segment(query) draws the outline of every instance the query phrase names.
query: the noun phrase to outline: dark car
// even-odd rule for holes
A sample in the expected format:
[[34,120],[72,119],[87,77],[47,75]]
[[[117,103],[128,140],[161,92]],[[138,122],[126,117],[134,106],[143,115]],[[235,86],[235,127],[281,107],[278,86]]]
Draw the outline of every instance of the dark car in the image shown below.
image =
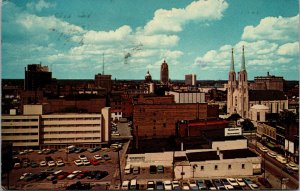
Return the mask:
[[24,182],[25,180],[27,182],[38,178],[38,174],[31,174],[27,176],[24,178]]
[[107,171],[100,171],[96,174],[95,179],[99,180],[103,178],[109,174]]
[[150,174],[156,174],[157,170],[156,166],[154,165],[150,165]]
[[34,168],[39,166],[36,161],[32,160],[30,164],[31,167]]
[[164,185],[162,181],[156,181],[156,190],[164,190]]
[[84,148],[76,148],[75,151],[75,153],[80,153],[86,151],[86,149]]
[[87,176],[88,179],[94,179],[97,174],[99,171],[91,171]]
[[42,172],[38,174],[37,179],[38,180],[44,180],[49,174],[45,172]]
[[212,183],[210,180],[204,180],[205,186],[206,184],[207,189],[211,190],[215,190],[216,188]]
[[294,170],[286,166],[284,168],[283,166],[283,171],[284,171],[289,174],[293,174],[296,172]]
[[213,179],[212,181],[215,186],[218,190],[226,190],[225,187],[222,182],[218,179]]

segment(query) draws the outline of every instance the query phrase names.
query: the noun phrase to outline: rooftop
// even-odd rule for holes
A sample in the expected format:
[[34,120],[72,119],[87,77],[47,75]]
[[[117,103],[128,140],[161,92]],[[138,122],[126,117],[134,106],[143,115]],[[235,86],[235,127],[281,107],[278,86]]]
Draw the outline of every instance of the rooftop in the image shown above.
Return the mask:
[[220,160],[219,156],[217,155],[217,151],[208,151],[204,152],[200,152],[188,153],[186,154],[188,159],[190,162],[201,161],[216,160]]
[[223,159],[227,159],[244,158],[253,157],[257,157],[257,154],[252,151],[248,149],[238,149],[234,150],[225,150],[221,151],[223,154]]
[[249,90],[249,101],[260,101],[277,100],[287,100],[287,98],[285,96],[283,91],[275,90]]

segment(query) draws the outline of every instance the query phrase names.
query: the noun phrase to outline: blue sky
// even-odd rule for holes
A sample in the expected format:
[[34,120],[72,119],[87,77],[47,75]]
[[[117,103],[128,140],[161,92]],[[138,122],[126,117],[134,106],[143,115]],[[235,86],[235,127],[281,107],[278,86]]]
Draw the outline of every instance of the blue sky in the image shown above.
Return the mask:
[[240,68],[242,46],[245,46],[246,67],[248,72],[248,79],[253,80],[254,76],[260,76],[270,74],[283,77],[288,80],[298,80],[299,48],[298,35],[299,25],[298,0],[202,0],[198,1],[186,0],[62,0],[37,0],[33,1],[6,0],[2,1],[2,79],[24,79],[24,69],[28,64],[39,63],[49,66],[55,78],[62,79],[93,79],[95,74],[102,73],[103,57],[105,66],[105,74],[111,74],[113,79],[143,79],[148,69],[153,79],[159,79],[161,62],[165,59],[169,66],[170,79],[184,79],[185,74],[195,73],[198,80],[211,80],[228,79],[231,55],[231,48],[234,48],[235,69],[238,73]]

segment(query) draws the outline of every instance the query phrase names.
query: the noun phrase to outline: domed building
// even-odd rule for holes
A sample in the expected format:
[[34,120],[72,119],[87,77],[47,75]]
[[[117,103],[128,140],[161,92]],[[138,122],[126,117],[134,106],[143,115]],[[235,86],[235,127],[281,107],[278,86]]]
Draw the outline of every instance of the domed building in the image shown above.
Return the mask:
[[148,70],[146,75],[145,76],[145,83],[152,83],[152,77],[150,73],[149,74],[149,70]]

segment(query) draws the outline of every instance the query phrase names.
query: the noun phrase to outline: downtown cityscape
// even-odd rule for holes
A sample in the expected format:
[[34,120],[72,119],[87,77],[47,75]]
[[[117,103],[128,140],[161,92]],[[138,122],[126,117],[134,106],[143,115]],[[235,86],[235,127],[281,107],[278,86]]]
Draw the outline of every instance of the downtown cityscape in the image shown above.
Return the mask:
[[107,0],[67,1],[47,0],[27,1],[7,0],[2,2],[1,116],[1,185],[3,190],[271,190],[299,190],[299,184],[299,31],[299,2],[294,0],[260,1],[191,0],[154,2],[135,0],[131,1]]

